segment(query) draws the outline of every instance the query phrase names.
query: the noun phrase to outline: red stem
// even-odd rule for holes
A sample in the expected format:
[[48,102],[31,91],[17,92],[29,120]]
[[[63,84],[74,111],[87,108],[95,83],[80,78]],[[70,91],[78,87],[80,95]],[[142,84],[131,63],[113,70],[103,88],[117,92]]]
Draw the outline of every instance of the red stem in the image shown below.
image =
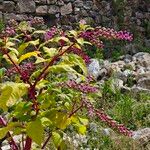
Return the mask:
[[29,136],[27,136],[25,146],[23,150],[31,150],[32,140]]
[[73,44],[69,46],[66,50],[54,56],[50,62],[48,64],[43,70],[40,74],[35,81],[34,85],[32,86],[35,87],[37,83],[38,82],[44,77],[45,77],[45,73],[49,67],[53,65],[53,64],[57,59],[58,58],[68,51],[75,43],[73,43]]
[[80,106],[69,114],[69,118],[73,115],[83,107],[83,101]]
[[53,134],[49,134],[48,138],[46,140],[43,145],[41,149],[44,149],[48,143],[52,135]]
[[[19,150],[18,146],[17,145],[14,140],[9,131],[8,132],[7,134],[10,138],[9,144],[12,150]],[[6,121],[1,117],[3,116],[0,116],[0,124],[6,127],[7,125]]]

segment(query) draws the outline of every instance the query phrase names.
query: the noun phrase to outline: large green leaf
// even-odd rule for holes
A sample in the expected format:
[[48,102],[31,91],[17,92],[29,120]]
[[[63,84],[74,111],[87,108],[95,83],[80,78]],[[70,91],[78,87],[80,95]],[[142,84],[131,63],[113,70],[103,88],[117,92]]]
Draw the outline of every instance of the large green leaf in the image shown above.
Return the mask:
[[38,119],[34,121],[27,124],[26,130],[27,134],[30,138],[32,138],[33,141],[39,145],[41,145],[42,142],[44,137],[44,129],[42,125],[41,120]]
[[64,56],[63,59],[63,61],[59,64],[70,64],[71,65],[72,64],[74,66],[79,66],[82,70],[85,76],[86,74],[87,76],[87,68],[85,63],[81,57],[75,54],[69,54],[68,56]]
[[51,57],[55,56],[58,52],[59,51],[55,48],[53,48],[43,47],[44,52],[47,53],[48,56]]
[[0,107],[5,110],[6,110],[8,106],[11,106],[15,104],[16,102],[16,101],[20,100],[22,96],[26,94],[27,92],[28,85],[23,83],[22,83],[7,82],[0,84],[0,94],[1,92],[0,99]]
[[30,42],[23,43],[19,46],[18,50],[21,54],[29,45],[29,44],[34,45],[38,45],[39,43],[39,39],[38,39],[34,41],[28,41]]
[[13,90],[12,87],[8,86],[4,86],[6,87],[2,88],[0,98],[0,108],[1,108],[6,111],[7,109],[6,102],[7,104],[7,102],[10,98]]
[[8,132],[9,130],[9,128],[5,127],[4,128],[0,128],[0,139],[4,138]]
[[21,55],[21,57],[19,59],[19,63],[26,59],[27,59],[33,56],[36,57],[37,57],[37,55],[41,52],[37,51],[32,51],[34,52],[29,52],[23,55]]
[[57,132],[52,132],[52,138],[56,148],[58,148],[61,144],[63,140],[59,133]]

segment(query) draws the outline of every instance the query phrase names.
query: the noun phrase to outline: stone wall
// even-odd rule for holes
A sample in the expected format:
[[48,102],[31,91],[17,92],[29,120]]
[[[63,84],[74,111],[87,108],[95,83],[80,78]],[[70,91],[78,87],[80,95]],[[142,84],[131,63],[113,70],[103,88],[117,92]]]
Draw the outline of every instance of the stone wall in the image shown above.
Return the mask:
[[143,35],[146,39],[150,39],[150,5],[149,0],[92,0],[0,0],[0,19],[4,19],[6,22],[10,19],[15,19],[19,21],[24,20],[28,20],[34,17],[43,17],[46,22],[51,25],[56,24],[60,24],[65,27],[72,26],[77,23],[81,19],[85,19],[89,23],[93,25],[100,25],[108,27],[112,27],[116,29],[128,29],[133,31],[131,32],[137,33]]

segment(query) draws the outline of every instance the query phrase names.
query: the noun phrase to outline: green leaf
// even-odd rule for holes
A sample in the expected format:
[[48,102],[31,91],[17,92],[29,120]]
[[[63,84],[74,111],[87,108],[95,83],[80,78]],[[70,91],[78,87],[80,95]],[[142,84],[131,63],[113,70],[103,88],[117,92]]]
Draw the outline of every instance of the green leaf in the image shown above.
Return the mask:
[[78,132],[81,134],[85,134],[86,132],[86,126],[82,125],[78,125]]
[[21,54],[29,45],[29,44],[34,45],[35,45],[35,46],[39,44],[39,39],[38,39],[34,41],[28,41],[30,42],[23,43],[19,46],[18,50]]
[[39,145],[41,145],[42,142],[44,137],[44,129],[42,125],[41,120],[40,120],[36,119],[38,120],[28,123],[26,129],[27,135],[31,138],[32,138],[33,141]]
[[55,48],[53,48],[43,47],[44,52],[48,54],[48,56],[52,57],[55,56],[58,52],[59,51]]
[[9,128],[5,127],[4,128],[0,128],[0,139],[4,138],[8,132],[9,130]]
[[16,102],[17,101],[21,99],[21,97],[27,93],[28,85],[24,83],[18,83],[10,82],[6,82],[1,84],[0,85],[0,94],[1,92],[0,99],[0,107],[5,110],[7,109],[7,107],[14,105]]
[[73,35],[75,37],[79,36],[78,35],[78,34],[75,30],[72,30],[68,32]]
[[[11,51],[11,52],[8,53],[12,60],[16,63],[18,63],[18,59],[15,53]],[[6,61],[11,64],[12,64],[12,63],[7,56],[8,55],[3,55],[3,58],[7,60]]]
[[8,86],[4,86],[6,87],[2,88],[0,98],[0,108],[2,108],[5,112],[7,109],[6,102],[7,104],[7,102],[10,98],[13,90],[12,87]]
[[56,148],[58,148],[62,142],[63,140],[59,133],[57,132],[52,132],[52,138]]
[[79,117],[78,118],[82,124],[86,126],[87,124],[88,126],[88,119]]
[[4,76],[5,72],[6,69],[4,68],[0,68],[0,78]]
[[27,59],[33,56],[36,57],[37,57],[37,55],[41,52],[37,51],[33,51],[35,52],[29,52],[23,55],[21,55],[21,57],[19,59],[19,63],[26,59]]

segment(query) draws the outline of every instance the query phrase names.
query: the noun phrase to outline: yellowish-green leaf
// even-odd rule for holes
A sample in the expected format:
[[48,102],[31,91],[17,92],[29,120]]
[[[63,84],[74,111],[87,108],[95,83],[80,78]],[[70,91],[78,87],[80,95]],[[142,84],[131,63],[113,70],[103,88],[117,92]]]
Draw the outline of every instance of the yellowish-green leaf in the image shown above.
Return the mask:
[[43,47],[44,52],[48,54],[48,56],[52,57],[58,53],[58,50],[55,48],[53,48]]
[[44,138],[44,129],[42,125],[41,120],[35,120],[35,121],[28,123],[26,129],[27,135],[31,138],[32,138],[33,141],[39,145],[41,145],[42,142]]
[[50,59],[45,59],[41,57],[37,56],[36,55],[36,59],[35,64],[37,64],[45,62],[49,60]]
[[[11,52],[8,53],[12,60],[17,64],[18,63],[18,59],[15,53]],[[3,55],[3,58],[6,59],[7,62],[11,64],[12,64],[12,63],[7,56],[8,55]]]
[[5,84],[0,84],[0,94],[1,92],[0,98],[1,104],[0,102],[0,107],[5,110],[7,109],[7,107],[14,105],[16,102],[17,101],[21,99],[23,95],[25,95],[27,93],[28,85],[24,83],[20,83],[8,82],[3,83]]
[[88,125],[88,119],[84,118],[78,117],[81,123],[86,126]]
[[4,128],[0,128],[0,139],[4,138],[8,132],[9,130],[9,128],[5,127]]
[[29,52],[23,55],[21,55],[21,57],[19,59],[19,63],[26,59],[27,59],[33,56],[36,57],[37,57],[37,55],[41,52],[37,51],[33,51],[35,52]]
[[86,126],[82,125],[78,125],[78,132],[81,134],[85,134],[86,132]]
[[73,35],[75,37],[79,36],[78,35],[77,31],[73,30],[69,31],[69,33]]
[[39,44],[39,39],[38,39],[34,41],[28,41],[30,42],[23,43],[19,46],[18,51],[21,53],[27,48],[29,44],[34,45],[35,45],[35,46]]
[[58,148],[62,142],[63,140],[59,133],[57,132],[52,132],[52,138],[56,148]]
[[7,108],[6,104],[9,99],[10,99],[12,91],[13,91],[12,87],[8,86],[6,86],[2,88],[0,98],[0,108],[2,108],[5,112],[7,109]]

